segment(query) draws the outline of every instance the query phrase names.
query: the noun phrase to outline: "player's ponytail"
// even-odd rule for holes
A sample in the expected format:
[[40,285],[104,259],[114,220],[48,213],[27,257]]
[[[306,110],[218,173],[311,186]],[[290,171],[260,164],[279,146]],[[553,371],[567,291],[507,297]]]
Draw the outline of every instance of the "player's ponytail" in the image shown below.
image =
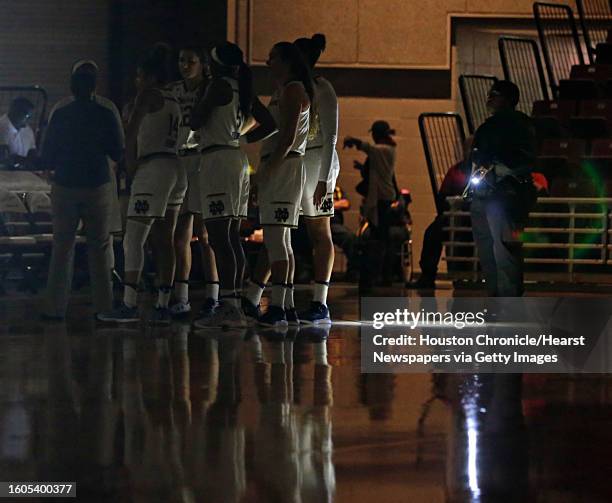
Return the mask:
[[237,78],[239,86],[239,94],[240,110],[245,117],[250,115],[254,96],[252,72],[244,60],[242,51],[237,45],[230,42],[225,42],[214,47],[211,51],[211,57],[213,65],[217,67],[220,74],[234,74]]
[[310,65],[311,69],[315,66],[326,47],[326,39],[325,34],[314,34],[311,38],[299,38],[294,43],[298,48],[302,54],[305,60]]

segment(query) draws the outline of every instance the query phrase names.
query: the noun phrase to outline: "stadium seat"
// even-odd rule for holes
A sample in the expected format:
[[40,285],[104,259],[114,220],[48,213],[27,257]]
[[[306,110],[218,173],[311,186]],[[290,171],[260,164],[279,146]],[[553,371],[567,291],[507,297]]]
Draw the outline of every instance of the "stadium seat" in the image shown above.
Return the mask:
[[585,155],[586,149],[586,142],[578,139],[545,139],[542,144],[537,161],[538,171],[542,172],[548,180],[553,180],[560,177],[573,177],[580,165],[581,158]]
[[599,97],[599,91],[596,83],[594,79],[565,79],[560,81],[559,88],[559,96],[560,100],[573,100],[596,99]]
[[15,193],[0,188],[0,235],[8,237],[25,236],[31,234],[31,225],[29,217],[29,213],[21,198]]
[[25,203],[29,211],[34,233],[38,235],[48,233],[52,233],[52,215],[51,200],[48,194],[44,192],[31,192],[26,194],[25,199]]
[[604,81],[612,78],[612,65],[599,65],[574,65],[571,70],[570,79],[587,80]]
[[596,64],[612,64],[612,43],[605,42],[607,43],[601,43],[597,44],[596,49]]
[[603,137],[607,136],[609,133],[608,123],[605,117],[572,117],[570,120],[570,132],[572,137],[583,139],[589,139]]
[[583,156],[582,161],[582,171],[584,176],[588,176],[593,173],[597,173],[599,177],[605,180],[610,180],[612,177],[612,138],[596,138],[591,143],[591,153],[587,156]]

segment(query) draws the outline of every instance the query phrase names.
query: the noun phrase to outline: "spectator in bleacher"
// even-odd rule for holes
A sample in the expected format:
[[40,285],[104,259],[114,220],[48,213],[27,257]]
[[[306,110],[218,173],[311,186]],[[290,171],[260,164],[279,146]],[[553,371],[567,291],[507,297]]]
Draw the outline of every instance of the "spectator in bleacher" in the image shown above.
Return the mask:
[[[118,165],[109,158],[108,162],[111,184],[112,195],[111,218],[111,245],[109,248],[109,256],[111,273],[117,277],[115,270],[115,256],[113,250],[113,239],[112,234],[119,234],[123,232],[123,223],[125,220],[122,215],[118,194],[117,171]],[[120,113],[115,105],[111,100],[100,95],[94,91],[94,101],[112,112],[113,116],[117,123],[120,134],[121,146],[125,147],[125,140],[123,124]],[[71,70],[71,75],[82,73],[91,75],[97,83],[99,75],[99,67],[95,61],[87,59],[81,59],[74,63]],[[49,123],[55,112],[72,103],[75,98],[71,95],[63,98],[54,105],[49,115]]]
[[[438,214],[434,220],[425,230],[420,261],[421,275],[417,281],[406,285],[408,288],[425,289],[434,289],[439,263],[442,253],[445,234],[444,230],[445,218],[442,214]],[[450,208],[446,198],[452,196],[459,196],[463,193],[468,181],[471,169],[471,164],[468,159],[472,143],[472,136],[465,140],[463,147],[464,159],[450,167],[444,177],[437,196],[439,206],[445,211]]]
[[347,260],[346,271],[347,278],[352,278],[358,269],[355,263],[356,255],[356,243],[357,237],[354,232],[348,229],[344,224],[344,212],[350,209],[351,204],[349,200],[341,187],[336,185],[334,192],[334,215],[331,219],[331,225],[332,239],[333,243],[341,248]]
[[110,245],[110,225],[112,198],[112,188],[107,157],[118,163],[123,151],[119,127],[112,112],[96,102],[94,93],[96,84],[95,75],[85,72],[77,72],[72,75],[71,84],[74,101],[56,111],[53,115],[47,130],[42,153],[42,165],[47,170],[54,170],[51,198],[52,204],[54,240],[45,300],[43,317],[58,320],[65,317],[72,278],[75,239],[79,220],[83,221],[86,232],[89,266],[93,295],[93,302],[96,313],[107,312],[112,308],[112,289],[108,249]]
[[[486,105],[492,114],[477,130],[474,136],[472,160],[476,169],[481,168],[488,170],[479,183],[471,182],[472,201],[471,206],[472,230],[481,267],[489,295],[506,297],[521,296],[523,292],[523,261],[520,234],[536,196],[536,190],[532,181],[531,172],[535,165],[536,149],[535,131],[530,118],[516,109],[520,96],[518,87],[510,81],[499,81],[492,85]],[[476,177],[473,170],[472,181]]]
[[28,123],[34,112],[35,107],[29,100],[23,97],[17,97],[11,102],[8,113],[0,116],[0,162],[6,166],[16,167],[27,163],[27,161],[32,159],[36,149],[35,135]]

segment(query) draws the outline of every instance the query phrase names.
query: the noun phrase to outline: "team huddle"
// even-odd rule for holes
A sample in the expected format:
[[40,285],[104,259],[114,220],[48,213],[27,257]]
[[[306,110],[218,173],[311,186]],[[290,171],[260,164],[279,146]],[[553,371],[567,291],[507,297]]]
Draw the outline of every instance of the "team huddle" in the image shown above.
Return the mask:
[[[325,36],[317,36],[274,44],[267,63],[276,87],[267,108],[254,93],[251,72],[238,45],[227,42],[213,47],[209,56],[196,47],[183,47],[179,54],[179,69],[184,80],[169,83],[172,73],[169,47],[157,44],[138,65],[136,78],[137,96],[129,111],[125,133],[125,162],[131,186],[124,240],[124,292],[121,304],[110,311],[96,314],[99,320],[126,323],[139,321],[138,288],[143,268],[147,238],[154,251],[159,289],[151,321],[166,325],[174,317],[191,313],[188,284],[191,265],[191,239],[194,232],[202,245],[206,300],[194,322],[196,328],[238,328],[247,326],[248,317],[267,327],[304,323],[330,323],[327,294],[334,259],[329,219],[333,214],[333,196],[339,165],[336,149],[338,107],[335,92],[328,81],[311,73],[325,46]],[[314,245],[315,283],[311,307],[298,314],[293,297],[294,260],[290,230],[297,227],[299,215],[303,214]],[[255,271],[251,271],[249,284],[243,289],[246,262],[240,235],[241,220],[246,217],[250,193],[257,203],[264,241]],[[248,160],[240,144],[262,142],[260,163],[252,187]],[[259,306],[264,288],[271,278],[271,294],[267,310],[262,313]]]

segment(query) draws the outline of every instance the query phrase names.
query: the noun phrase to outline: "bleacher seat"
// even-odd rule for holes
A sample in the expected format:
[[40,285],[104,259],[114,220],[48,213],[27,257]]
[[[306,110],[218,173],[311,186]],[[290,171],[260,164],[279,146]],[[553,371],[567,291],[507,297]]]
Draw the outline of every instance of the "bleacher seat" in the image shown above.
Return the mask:
[[29,211],[34,233],[38,235],[52,233],[52,213],[51,200],[48,194],[44,192],[30,192],[25,195],[25,203]]
[[596,49],[596,64],[612,64],[612,43],[606,42],[597,44]]
[[0,235],[8,237],[31,235],[31,225],[29,217],[29,212],[21,199],[16,193],[0,189]]
[[575,100],[596,99],[600,97],[600,93],[597,85],[594,79],[565,79],[560,81],[559,88],[559,96],[560,100]]
[[542,172],[546,178],[550,181],[560,177],[572,177],[577,171],[580,165],[581,158],[585,155],[586,149],[586,142],[582,140],[572,139],[549,139],[543,140],[537,162],[538,171]]
[[612,79],[612,65],[596,64],[598,65],[574,65],[571,70],[570,79],[591,80],[598,82]]
[[596,138],[591,143],[591,150],[590,155],[582,157],[582,166],[585,176],[587,176],[591,173],[596,172],[601,179],[606,180],[610,180],[612,177],[612,138]]
[[608,123],[605,117],[572,117],[570,120],[570,133],[572,137],[582,139],[590,139],[607,136],[609,133]]

